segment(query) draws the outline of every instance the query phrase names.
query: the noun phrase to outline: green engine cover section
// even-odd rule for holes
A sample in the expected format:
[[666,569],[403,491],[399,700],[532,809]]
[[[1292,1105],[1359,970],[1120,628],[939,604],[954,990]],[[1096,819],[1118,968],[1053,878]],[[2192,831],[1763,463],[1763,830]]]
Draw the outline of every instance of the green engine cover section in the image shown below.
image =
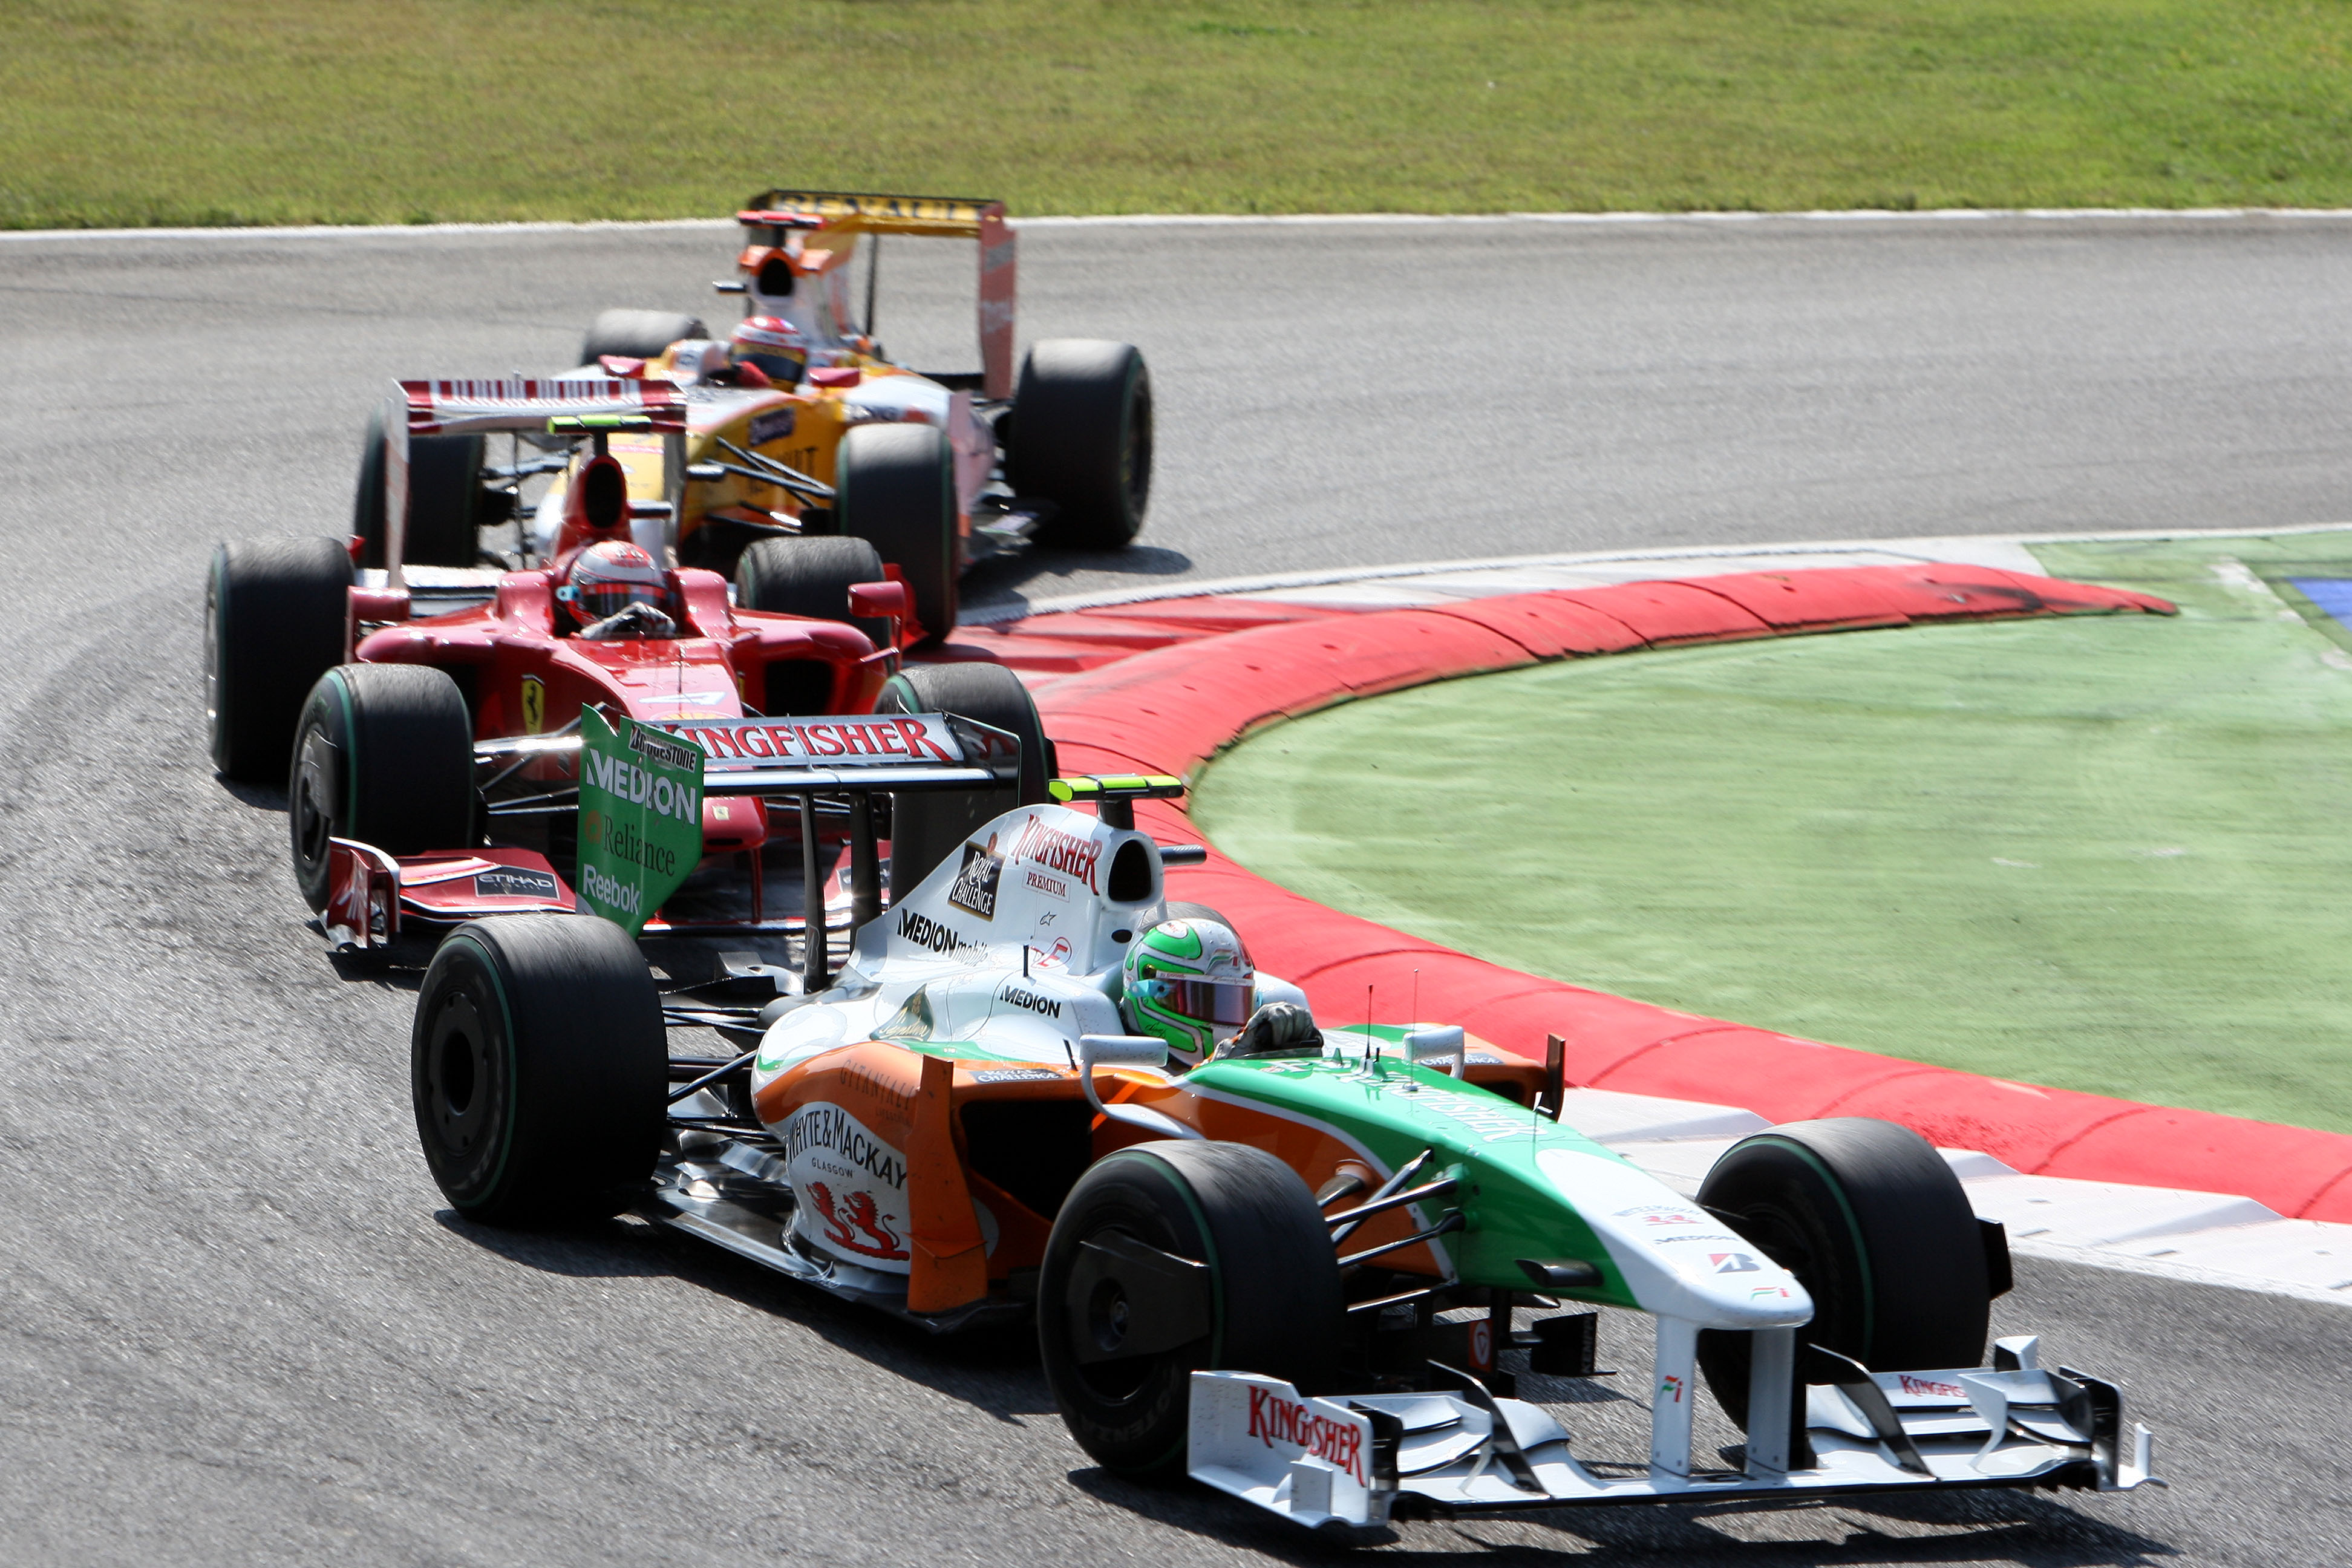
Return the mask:
[[1370,1072],[1354,1060],[1325,1058],[1213,1059],[1184,1077],[1188,1089],[1253,1104],[1280,1116],[1313,1124],[1366,1151],[1391,1171],[1433,1147],[1438,1152],[1421,1181],[1454,1173],[1461,1184],[1452,1197],[1420,1206],[1433,1223],[1451,1205],[1462,1208],[1465,1228],[1442,1239],[1464,1284],[1526,1290],[1534,1288],[1517,1259],[1581,1259],[1600,1270],[1601,1284],[1583,1290],[1545,1292],[1632,1309],[1641,1305],[1607,1249],[1567,1194],[1540,1168],[1538,1154],[1554,1150],[1605,1161],[1647,1182],[1629,1163],[1580,1133],[1499,1095],[1432,1069],[1385,1058]]
[[633,937],[696,868],[703,849],[701,806],[704,753],[698,745],[623,717],[616,731],[593,709],[583,709],[578,874],[574,884],[581,901],[593,911],[623,926]]

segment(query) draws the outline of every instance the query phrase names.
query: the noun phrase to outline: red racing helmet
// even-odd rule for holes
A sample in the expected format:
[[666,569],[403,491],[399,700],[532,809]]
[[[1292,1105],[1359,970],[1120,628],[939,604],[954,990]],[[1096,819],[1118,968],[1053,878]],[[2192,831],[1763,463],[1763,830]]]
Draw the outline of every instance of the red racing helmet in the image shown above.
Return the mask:
[[558,597],[569,605],[575,619],[583,626],[602,620],[639,601],[663,609],[670,597],[667,574],[644,549],[634,543],[607,540],[584,548],[573,561]]

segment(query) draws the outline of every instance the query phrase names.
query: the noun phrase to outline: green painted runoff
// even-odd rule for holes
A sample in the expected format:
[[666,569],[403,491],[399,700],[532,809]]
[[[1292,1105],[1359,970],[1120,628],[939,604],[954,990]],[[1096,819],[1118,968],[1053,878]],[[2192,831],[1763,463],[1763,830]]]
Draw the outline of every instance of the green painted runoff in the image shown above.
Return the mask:
[[1215,761],[1195,793],[1195,817],[1220,847],[1265,876],[1322,901],[1498,963],[1643,1000],[1901,1057],[2059,1087],[2352,1132],[2352,639],[2287,580],[2352,576],[2352,531],[2312,535],[2036,547],[2051,573],[2153,591],[2181,606],[2177,618],[2131,615],[1877,631],[1568,661],[1349,703],[1266,731]]

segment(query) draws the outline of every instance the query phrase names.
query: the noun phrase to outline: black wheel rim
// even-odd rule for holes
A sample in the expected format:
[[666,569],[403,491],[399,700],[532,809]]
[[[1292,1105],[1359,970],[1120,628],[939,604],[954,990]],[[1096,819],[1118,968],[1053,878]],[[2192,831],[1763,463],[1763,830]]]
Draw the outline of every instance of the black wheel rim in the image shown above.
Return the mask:
[[475,998],[466,989],[452,989],[436,1010],[426,1039],[419,1092],[421,1119],[435,1145],[436,1163],[457,1176],[469,1173],[484,1162],[498,1119],[499,1086],[489,1032]]

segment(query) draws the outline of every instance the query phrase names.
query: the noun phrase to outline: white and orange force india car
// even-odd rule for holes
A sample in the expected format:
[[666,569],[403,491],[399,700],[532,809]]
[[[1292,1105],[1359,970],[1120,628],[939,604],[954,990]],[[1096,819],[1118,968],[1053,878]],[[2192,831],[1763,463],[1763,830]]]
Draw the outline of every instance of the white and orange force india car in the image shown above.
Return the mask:
[[[841,619],[840,582],[899,579],[915,599],[901,630],[909,643],[941,638],[954,626],[961,574],[982,561],[1038,543],[1092,552],[1124,548],[1143,526],[1152,472],[1151,380],[1134,345],[1100,340],[1043,340],[1015,362],[1015,237],[1000,201],[781,190],[761,192],[737,216],[747,235],[733,278],[718,287],[742,297],[747,314],[785,319],[806,342],[805,381],[744,386],[726,356],[728,331],[681,312],[608,310],[588,331],[572,377],[646,379],[680,389],[688,423],[681,439],[615,437],[610,449],[626,469],[640,542],[666,563],[731,574],[748,607]],[[551,553],[573,469],[560,454],[488,447],[480,435],[451,434],[410,441],[404,518],[407,564],[441,568],[528,567]],[[919,372],[890,362],[876,331],[881,246],[885,239],[962,239],[977,246],[980,371]],[[364,441],[352,531],[367,567],[383,567],[389,528],[383,470],[389,424],[379,416]],[[794,538],[829,541],[816,551],[776,546]]]
[[[518,1226],[627,1206],[822,1289],[937,1330],[1034,1311],[1045,1369],[1071,1434],[1102,1465],[1135,1477],[1189,1477],[1306,1526],[1374,1527],[1401,1510],[1485,1510],[1643,1501],[1805,1502],[1835,1493],[2010,1487],[2132,1488],[2152,1481],[2147,1428],[2124,1426],[2117,1388],[2085,1372],[2044,1364],[2031,1337],[1986,1344],[1990,1298],[2009,1286],[2007,1245],[1924,1141],[1887,1122],[1847,1119],[1785,1125],[1738,1142],[1688,1200],[1564,1122],[1561,1068],[1505,1058],[1442,1026],[1312,1026],[1295,988],[1258,974],[1259,1012],[1202,1062],[1183,1062],[1121,1022],[1121,956],[1162,916],[1212,912],[1170,900],[1167,868],[1199,858],[1134,829],[1133,799],[1179,791],[1174,779],[1055,779],[1046,798],[994,815],[856,931],[830,981],[727,1021],[748,1048],[731,1060],[678,1060],[666,1051],[664,1000],[617,927],[575,915],[479,920],[445,942],[422,987],[412,1038],[415,1111],[427,1162],[462,1215]],[[1551,1376],[1591,1375],[1597,1310],[1646,1313],[1656,1336],[1647,1454],[1582,1454],[1547,1408],[1515,1397],[1514,1360]],[[1726,1468],[1693,1462],[1693,1414],[1702,1380],[1748,1437]],[[815,784],[856,793],[855,771],[836,764]],[[715,1019],[671,1002],[670,1024]]]

